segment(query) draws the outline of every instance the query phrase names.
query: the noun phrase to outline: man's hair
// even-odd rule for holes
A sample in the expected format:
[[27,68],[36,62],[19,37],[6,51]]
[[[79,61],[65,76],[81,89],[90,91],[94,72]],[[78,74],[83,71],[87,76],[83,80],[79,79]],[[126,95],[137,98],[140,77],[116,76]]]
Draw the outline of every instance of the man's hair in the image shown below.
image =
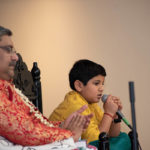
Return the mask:
[[0,27],[0,39],[1,41],[1,37],[4,35],[12,36],[10,35],[12,35],[12,31],[8,29],[1,26]]
[[71,70],[70,69],[69,77],[70,87],[74,90],[76,90],[74,86],[74,82],[77,80],[81,81],[85,86],[89,80],[94,77],[98,75],[101,75],[105,77],[106,76],[106,72],[103,66],[101,66],[101,65],[86,59],[81,59],[83,60],[76,61]]

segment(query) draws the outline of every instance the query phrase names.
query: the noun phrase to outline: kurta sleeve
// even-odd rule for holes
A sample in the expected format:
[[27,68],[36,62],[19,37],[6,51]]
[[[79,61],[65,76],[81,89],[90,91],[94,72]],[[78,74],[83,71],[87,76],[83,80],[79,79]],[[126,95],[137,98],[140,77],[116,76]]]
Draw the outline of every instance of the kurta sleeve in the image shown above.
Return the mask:
[[103,112],[97,104],[92,104],[94,105],[89,106],[89,111],[85,112],[87,111],[83,112],[84,115],[88,115],[90,113],[88,112],[93,113],[93,119],[92,117],[88,127],[82,135],[82,139],[86,139],[88,143],[92,141],[98,140],[99,138],[100,131],[99,129],[99,125],[101,121],[103,116]]

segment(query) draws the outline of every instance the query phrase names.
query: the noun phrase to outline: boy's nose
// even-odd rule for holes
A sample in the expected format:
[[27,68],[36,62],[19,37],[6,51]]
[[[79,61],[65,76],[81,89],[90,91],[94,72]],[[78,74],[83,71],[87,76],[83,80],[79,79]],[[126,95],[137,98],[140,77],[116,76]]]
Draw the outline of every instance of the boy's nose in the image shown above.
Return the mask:
[[99,88],[99,91],[102,92],[103,92],[104,88],[104,86],[102,84]]

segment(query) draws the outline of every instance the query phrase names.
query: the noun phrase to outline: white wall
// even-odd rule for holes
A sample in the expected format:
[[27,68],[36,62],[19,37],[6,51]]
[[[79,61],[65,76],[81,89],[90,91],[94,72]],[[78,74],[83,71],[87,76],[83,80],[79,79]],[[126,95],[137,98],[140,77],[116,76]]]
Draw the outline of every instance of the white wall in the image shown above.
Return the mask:
[[[150,28],[150,0],[0,0],[0,24],[11,29],[14,33],[13,39],[17,50],[22,54],[24,60],[28,65],[30,70],[33,61],[37,61],[41,70],[42,82],[44,114],[48,117],[52,111],[63,99],[67,91],[70,90],[68,80],[68,73],[74,62],[79,59],[84,58],[90,59],[105,66],[107,72],[105,93],[109,93],[121,97],[124,107],[123,111],[131,123],[131,116],[128,87],[128,81],[135,81],[135,89],[136,99],[135,103],[136,111],[137,128],[141,144],[144,150],[149,150],[150,144],[149,139],[149,132],[150,123],[149,116],[150,112],[149,108],[150,102],[149,88],[150,80]],[[124,131],[128,132],[128,129],[122,122]]]

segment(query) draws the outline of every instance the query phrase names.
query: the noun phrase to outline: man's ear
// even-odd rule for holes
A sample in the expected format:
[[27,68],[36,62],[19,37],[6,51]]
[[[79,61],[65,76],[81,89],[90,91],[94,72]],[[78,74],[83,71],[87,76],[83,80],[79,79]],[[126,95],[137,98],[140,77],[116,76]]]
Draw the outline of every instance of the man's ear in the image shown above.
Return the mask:
[[78,80],[77,79],[74,83],[74,86],[77,92],[81,92],[83,87],[84,86],[82,82]]

